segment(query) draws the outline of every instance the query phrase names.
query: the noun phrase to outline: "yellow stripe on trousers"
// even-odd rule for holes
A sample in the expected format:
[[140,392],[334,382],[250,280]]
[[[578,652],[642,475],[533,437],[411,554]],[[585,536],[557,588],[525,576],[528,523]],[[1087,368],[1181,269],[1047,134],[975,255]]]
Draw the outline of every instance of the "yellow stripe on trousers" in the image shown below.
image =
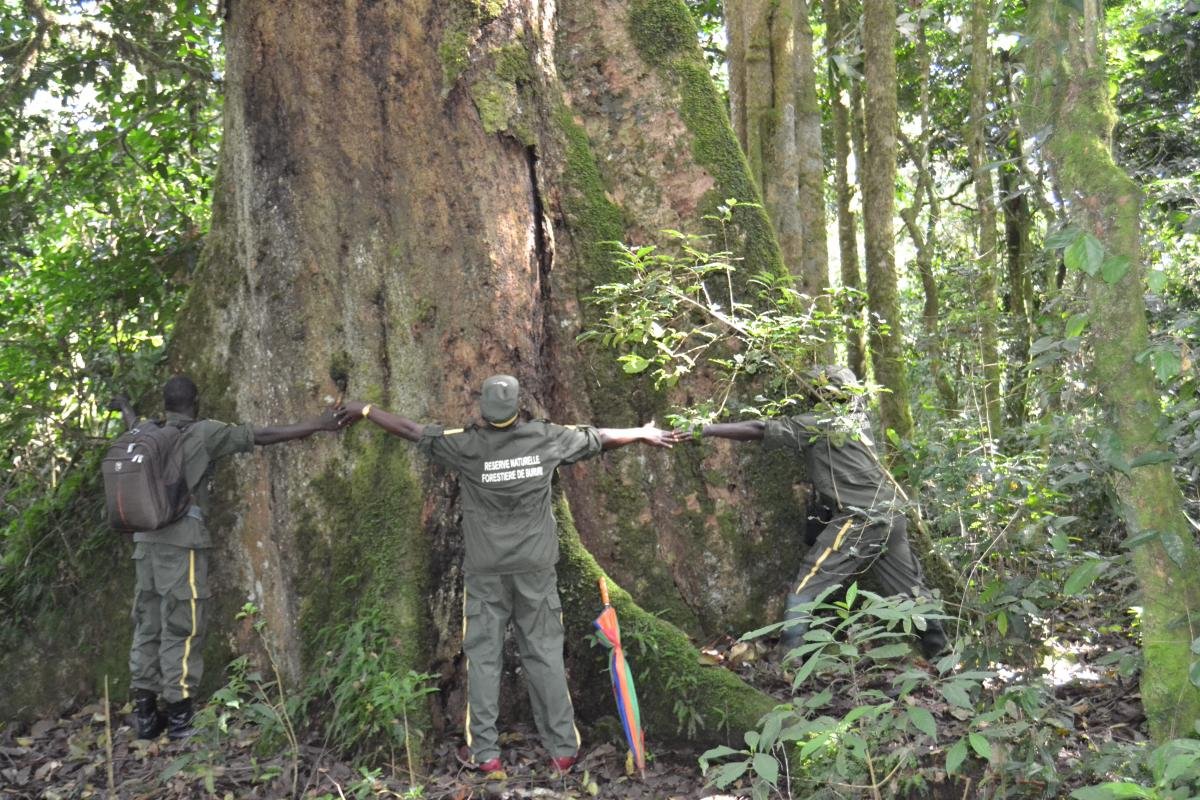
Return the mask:
[[467,677],[468,685],[467,700],[465,714],[465,737],[467,748],[470,749],[472,741],[470,729],[471,727],[471,713],[469,695],[469,658],[465,652],[465,644],[468,623],[466,610],[467,594],[464,586],[463,601],[462,637],[464,645],[464,673]]
[[844,539],[846,533],[853,522],[853,519],[848,519],[839,531],[832,545],[821,554],[808,574],[799,584],[794,593],[799,594],[813,577],[817,574],[822,564],[831,554],[839,549]]
[[181,698],[186,699],[190,696],[187,685],[188,671],[188,664],[190,656],[192,640],[196,634],[197,626],[196,601],[198,597],[195,574],[195,550],[189,550],[189,574],[191,627],[190,632],[185,640],[180,683],[181,689]]

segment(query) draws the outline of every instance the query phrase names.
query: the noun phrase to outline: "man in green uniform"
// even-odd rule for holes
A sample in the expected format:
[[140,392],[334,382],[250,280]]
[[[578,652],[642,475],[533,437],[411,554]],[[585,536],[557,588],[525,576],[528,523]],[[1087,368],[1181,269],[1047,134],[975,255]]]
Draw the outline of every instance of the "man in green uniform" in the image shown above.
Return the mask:
[[[815,600],[827,589],[871,568],[887,593],[928,598],[922,569],[907,540],[907,522],[896,483],[884,470],[873,449],[867,416],[855,406],[861,398],[854,395],[857,382],[852,372],[839,366],[817,367],[809,373],[818,400],[835,403],[845,411],[837,415],[804,413],[792,417],[705,425],[701,435],[743,441],[762,441],[765,450],[782,449],[805,461],[809,478],[821,502],[832,515],[804,558],[794,589],[788,596],[781,646],[787,652],[800,644],[811,620],[801,606]],[[943,651],[948,643],[941,622],[930,619],[920,637],[921,649],[929,658]],[[676,434],[676,441],[687,434]]]
[[[166,423],[182,428],[184,472],[193,502],[186,515],[162,528],[133,534],[136,586],[133,612],[134,632],[129,661],[134,702],[135,733],[139,739],[155,738],[166,728],[171,739],[182,739],[191,735],[192,702],[203,673],[202,653],[208,621],[208,555],[213,543],[205,523],[209,508],[209,478],[216,461],[230,455],[250,451],[253,447],[304,438],[320,430],[337,430],[338,423],[331,409],[317,417],[290,425],[255,428],[198,418],[198,388],[188,376],[176,375],[165,383],[163,393]],[[120,411],[126,427],[132,427],[139,421],[126,396],[120,395],[108,404],[111,410]],[[160,692],[165,702],[165,714],[157,709]]]
[[555,469],[637,441],[668,448],[671,434],[649,425],[629,430],[556,425],[542,420],[523,422],[519,419],[519,387],[516,378],[499,374],[484,381],[479,408],[486,424],[452,429],[418,423],[362,402],[346,402],[340,417],[347,423],[366,418],[391,434],[414,442],[429,459],[459,473],[464,543],[464,650],[468,676],[466,738],[472,765],[487,774],[502,771],[497,726],[503,641],[509,619],[514,625],[537,728],[555,769],[564,773],[574,764],[580,742],[576,729],[563,660],[563,630],[556,578],[559,546],[551,502],[551,484]]

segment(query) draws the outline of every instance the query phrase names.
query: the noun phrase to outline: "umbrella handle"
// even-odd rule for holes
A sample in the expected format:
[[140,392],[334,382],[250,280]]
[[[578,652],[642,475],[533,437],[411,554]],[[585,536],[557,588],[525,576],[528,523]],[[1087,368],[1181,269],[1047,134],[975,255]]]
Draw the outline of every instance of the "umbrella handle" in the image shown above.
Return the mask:
[[599,585],[601,597],[603,605],[608,606],[610,605],[610,601],[606,579],[602,576],[599,580]]

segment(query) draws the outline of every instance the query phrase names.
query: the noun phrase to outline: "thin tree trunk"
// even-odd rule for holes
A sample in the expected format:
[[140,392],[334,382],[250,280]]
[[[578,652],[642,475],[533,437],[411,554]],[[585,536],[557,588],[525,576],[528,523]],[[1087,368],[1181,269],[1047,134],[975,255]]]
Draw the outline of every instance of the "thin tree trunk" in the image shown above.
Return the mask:
[[894,192],[896,169],[897,84],[895,54],[896,9],[893,0],[864,0],[863,41],[865,56],[865,154],[862,174],[867,281],[870,311],[881,321],[883,327],[872,325],[870,338],[872,362],[876,379],[887,391],[880,398],[881,419],[885,429],[893,431],[901,440],[911,435],[912,423],[899,303],[894,248]]
[[[809,16],[809,4],[804,0],[794,0],[793,20],[796,61],[794,70],[796,90],[796,131],[798,166],[798,207],[801,223],[802,239],[799,272],[805,292],[814,296],[824,292],[830,283],[825,208],[825,180],[821,125],[822,113],[817,100],[813,37]],[[821,357],[825,362],[833,359],[832,343]]]
[[988,30],[992,5],[991,0],[981,0],[972,6],[971,33],[970,107],[968,133],[968,153],[973,175],[977,210],[976,265],[978,297],[979,347],[983,380],[981,388],[984,417],[988,437],[994,441],[1002,434],[1000,366],[998,343],[998,314],[996,284],[997,257],[996,208],[987,137],[988,126],[987,103],[992,93],[991,61]]
[[[1022,426],[1027,418],[1029,367],[1033,326],[1031,315],[1032,303],[1032,290],[1029,275],[1032,259],[1032,246],[1030,240],[1032,218],[1025,192],[1020,182],[1021,172],[1010,163],[1000,169],[1000,183],[1003,202],[1008,286],[1007,303],[1011,334],[1006,397],[1006,411],[1010,425]],[[1015,161],[1024,158],[1018,131],[1014,130],[1007,138],[1009,159]]]
[[[927,42],[925,20],[921,18],[918,29],[917,56],[920,72],[920,111],[921,127],[918,141],[908,146],[918,178],[913,195],[913,204],[899,212],[916,250],[916,265],[923,291],[922,332],[921,346],[929,362],[929,370],[942,405],[942,414],[951,415],[958,409],[958,399],[954,386],[945,373],[943,352],[939,330],[940,309],[939,288],[934,273],[934,240],[939,214],[939,206],[933,180],[933,173],[929,149],[930,125],[930,74],[931,64]],[[919,218],[923,207],[927,209],[924,231],[920,226]]]
[[764,202],[776,233],[784,261],[792,272],[803,281],[804,233],[799,201],[800,161],[797,145],[796,71],[797,63],[794,44],[793,0],[742,0],[726,6],[730,38],[727,50],[731,64],[730,96],[737,133],[754,177],[762,191]]
[[1028,21],[1027,89],[1031,128],[1051,131],[1042,146],[1054,170],[1071,222],[1103,243],[1106,259],[1125,259],[1128,270],[1112,269],[1107,280],[1102,272],[1084,281],[1090,313],[1089,340],[1094,353],[1093,378],[1105,416],[1103,426],[1120,511],[1127,527],[1143,607],[1141,629],[1145,664],[1141,680],[1142,699],[1152,736],[1156,742],[1195,735],[1194,722],[1200,715],[1200,691],[1188,678],[1195,658],[1190,646],[1200,635],[1200,560],[1167,452],[1158,438],[1162,423],[1158,391],[1149,365],[1137,359],[1150,343],[1144,303],[1144,266],[1141,258],[1139,189],[1113,160],[1111,136],[1114,118],[1101,35],[1103,11],[1097,0],[1086,0],[1080,13],[1073,3],[1041,0],[1031,5]]
[[[845,53],[844,41],[849,32],[842,4],[837,0],[823,0],[822,9],[828,34],[830,98],[832,126],[831,134],[834,147],[838,232],[841,283],[846,288],[862,290],[862,280],[858,250],[858,230],[857,219],[852,207],[855,189],[849,178],[849,162],[851,153],[850,130],[850,109],[846,106],[849,98],[858,98],[854,88],[847,89],[848,82],[835,65],[832,55]],[[850,317],[845,330],[848,366],[861,380],[867,377],[867,350],[862,305],[857,303],[846,310]]]

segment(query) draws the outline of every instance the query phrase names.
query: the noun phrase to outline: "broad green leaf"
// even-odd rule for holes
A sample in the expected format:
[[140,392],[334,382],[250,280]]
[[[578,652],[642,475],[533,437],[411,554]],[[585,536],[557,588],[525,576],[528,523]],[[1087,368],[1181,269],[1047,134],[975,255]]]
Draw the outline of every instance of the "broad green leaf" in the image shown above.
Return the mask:
[[1148,288],[1156,294],[1161,293],[1165,290],[1167,283],[1167,278],[1166,273],[1161,270],[1154,269],[1149,271],[1146,276]]
[[1129,257],[1117,255],[1104,259],[1101,268],[1101,274],[1104,281],[1111,285],[1117,283],[1129,271],[1131,264]]
[[1180,567],[1185,567],[1185,547],[1183,541],[1178,534],[1169,531],[1165,531],[1160,534],[1160,538],[1165,551],[1174,563]]
[[906,643],[895,643],[874,648],[865,652],[864,655],[875,660],[887,660],[902,657],[909,654],[911,650],[910,646]]
[[960,739],[957,743],[950,748],[946,756],[946,772],[949,774],[955,774],[965,759],[967,754],[967,743],[966,739]]
[[650,365],[650,361],[636,353],[630,353],[620,357],[623,367],[623,371],[628,374],[637,374],[642,372]]
[[1068,596],[1075,596],[1090,585],[1100,573],[1101,568],[1105,561],[1101,559],[1089,559],[1074,570],[1065,583],[1062,592]]
[[1189,669],[1189,679],[1192,684],[1200,688],[1200,661],[1193,661]]
[[948,683],[940,688],[941,695],[951,704],[964,708],[973,709],[973,705],[967,692],[962,686],[957,683]]
[[988,740],[980,734],[972,732],[968,734],[968,740],[972,749],[983,759],[990,761],[992,756],[991,746]]
[[1150,357],[1156,377],[1161,382],[1167,382],[1179,374],[1182,368],[1181,359],[1179,353],[1172,349],[1155,349]]
[[1131,468],[1173,461],[1175,460],[1175,454],[1167,451],[1151,451],[1134,458],[1130,463]]
[[1076,313],[1069,318],[1066,324],[1065,333],[1068,338],[1076,338],[1080,336],[1089,321],[1089,315],[1084,313]]
[[1157,796],[1149,790],[1136,784],[1127,782],[1108,782],[1099,786],[1082,788],[1074,791],[1070,796],[1076,800],[1120,800],[1124,798],[1153,798]]
[[936,741],[937,737],[937,729],[936,722],[932,714],[926,709],[920,706],[913,706],[908,708],[907,715],[912,724],[920,731]]
[[1049,234],[1046,238],[1044,244],[1045,249],[1050,250],[1057,250],[1068,246],[1077,240],[1081,235],[1081,231],[1077,228],[1069,226]]
[[1084,272],[1090,276],[1095,276],[1100,269],[1104,256],[1104,247],[1093,235],[1085,233],[1064,250],[1064,262],[1068,268]]
[[773,784],[777,782],[779,774],[779,764],[775,758],[765,753],[756,753],[753,758],[753,769],[759,778]]

